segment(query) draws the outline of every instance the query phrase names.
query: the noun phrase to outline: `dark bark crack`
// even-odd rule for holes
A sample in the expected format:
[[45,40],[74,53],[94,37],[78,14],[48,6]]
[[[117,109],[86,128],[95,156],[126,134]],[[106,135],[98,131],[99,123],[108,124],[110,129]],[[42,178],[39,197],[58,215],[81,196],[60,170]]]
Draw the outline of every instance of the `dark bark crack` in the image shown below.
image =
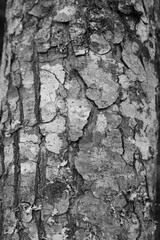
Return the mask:
[[23,228],[21,215],[20,202],[21,204],[20,193],[20,182],[21,168],[20,164],[19,147],[19,132],[15,132],[13,136],[14,140],[13,146],[14,148],[14,203],[15,215],[18,221],[16,227],[18,232],[19,238],[21,240],[23,239]]
[[[45,157],[43,152],[41,149],[41,148],[44,143],[44,138],[45,137],[41,136],[41,142],[39,146],[40,148],[38,156],[38,159],[36,168],[35,185],[35,198],[34,205],[37,206],[42,205],[43,197],[44,197],[44,193],[45,179],[44,175],[46,167],[46,157]],[[41,209],[33,212],[33,214],[36,224],[37,227],[39,240],[42,240],[46,238],[46,234],[44,226],[42,219]]]
[[41,85],[40,82],[39,65],[39,60],[38,53],[36,49],[36,45],[34,44],[33,62],[33,66],[34,80],[35,97],[35,111],[36,119],[37,123],[40,123],[41,121],[40,103],[40,89]]

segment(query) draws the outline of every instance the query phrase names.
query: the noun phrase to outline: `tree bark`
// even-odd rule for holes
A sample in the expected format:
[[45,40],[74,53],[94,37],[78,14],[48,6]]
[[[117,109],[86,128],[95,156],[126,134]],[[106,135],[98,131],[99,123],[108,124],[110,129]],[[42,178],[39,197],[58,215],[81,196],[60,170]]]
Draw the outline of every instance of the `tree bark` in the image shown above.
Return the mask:
[[155,61],[155,56],[159,57],[157,40],[159,32],[155,36],[156,22],[158,23],[158,1],[147,0],[22,0],[8,0],[6,12],[7,30],[5,35],[1,67],[0,90],[0,201],[0,240],[61,240],[65,239],[88,240],[154,240],[156,225],[155,219],[154,204],[156,200],[156,176],[158,118],[155,99],[159,76],[156,69],[160,61]]

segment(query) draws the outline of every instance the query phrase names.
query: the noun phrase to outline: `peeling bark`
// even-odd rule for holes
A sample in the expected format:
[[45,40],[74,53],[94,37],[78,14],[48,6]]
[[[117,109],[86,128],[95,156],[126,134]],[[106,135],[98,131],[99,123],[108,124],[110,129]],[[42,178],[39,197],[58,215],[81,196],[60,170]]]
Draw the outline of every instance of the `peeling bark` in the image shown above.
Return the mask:
[[7,29],[3,49],[0,83],[0,101],[1,105],[0,118],[0,232],[1,240],[53,240],[72,239],[81,240],[130,239],[137,240],[154,239],[156,224],[154,216],[156,160],[157,158],[157,142],[158,118],[156,112],[155,94],[159,76],[156,71],[157,44],[155,36],[156,22],[158,18],[156,7],[156,1],[121,0],[84,0],[38,0],[8,0],[6,13]]

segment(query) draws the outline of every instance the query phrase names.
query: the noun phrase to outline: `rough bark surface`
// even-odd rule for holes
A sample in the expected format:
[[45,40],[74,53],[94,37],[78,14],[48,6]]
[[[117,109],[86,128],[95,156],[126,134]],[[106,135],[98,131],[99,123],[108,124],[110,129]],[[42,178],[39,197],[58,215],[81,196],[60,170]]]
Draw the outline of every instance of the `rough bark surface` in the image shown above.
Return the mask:
[[1,105],[0,114],[0,221],[0,240],[62,240],[66,239],[87,240],[150,240],[154,239],[155,228],[153,203],[155,198],[155,168],[157,149],[157,118],[155,108],[155,89],[158,83],[155,70],[155,22],[157,17],[154,0],[21,0],[8,0],[6,13],[7,25],[1,68],[0,85],[0,101]]

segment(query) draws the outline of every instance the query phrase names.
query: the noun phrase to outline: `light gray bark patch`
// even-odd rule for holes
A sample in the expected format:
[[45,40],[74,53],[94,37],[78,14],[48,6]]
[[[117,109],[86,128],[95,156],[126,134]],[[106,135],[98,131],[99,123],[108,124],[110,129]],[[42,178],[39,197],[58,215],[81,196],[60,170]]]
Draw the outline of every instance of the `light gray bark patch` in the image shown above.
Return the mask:
[[[86,59],[86,67],[84,67],[80,70],[80,74],[82,78],[87,86],[86,96],[90,99],[93,100],[100,110],[101,109],[106,108],[113,104],[115,102],[119,95],[119,85],[116,81],[115,77],[109,69],[109,64],[103,68],[104,67],[99,67],[98,61],[100,61],[100,57],[90,52],[90,56]],[[113,63],[112,59],[108,60],[108,64],[110,61],[112,65]],[[105,67],[106,67],[108,71],[106,71]],[[97,91],[94,90],[97,89]]]
[[32,8],[28,13],[31,15],[33,15],[38,18],[42,18],[48,15],[48,13],[52,5],[52,0],[46,0],[45,2],[41,0],[39,1],[35,4],[34,4]]
[[64,22],[62,23],[70,22],[73,18],[76,13],[76,7],[73,5],[69,5],[71,6],[66,6],[63,8],[57,11],[56,16],[54,16],[53,21],[58,22]]

